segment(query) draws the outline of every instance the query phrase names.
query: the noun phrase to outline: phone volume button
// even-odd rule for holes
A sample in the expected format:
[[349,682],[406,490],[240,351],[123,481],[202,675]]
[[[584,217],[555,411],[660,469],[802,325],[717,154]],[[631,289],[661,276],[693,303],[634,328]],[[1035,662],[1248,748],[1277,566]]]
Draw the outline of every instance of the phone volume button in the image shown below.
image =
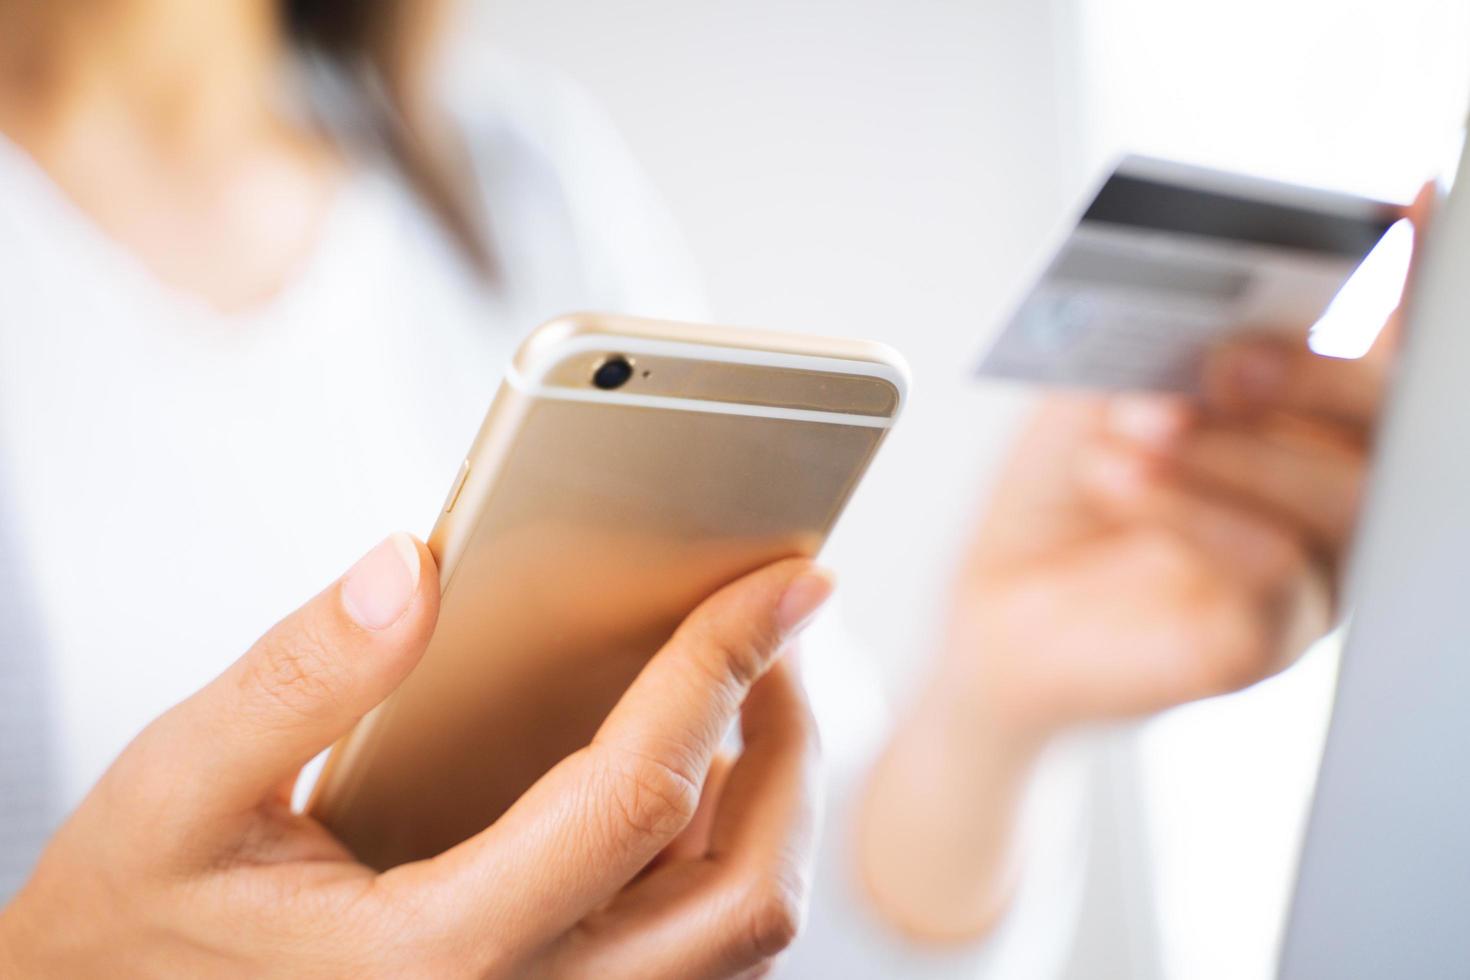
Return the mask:
[[452,489],[449,494],[444,510],[446,514],[452,512],[466,483],[470,470],[469,460],[465,460],[462,464]]

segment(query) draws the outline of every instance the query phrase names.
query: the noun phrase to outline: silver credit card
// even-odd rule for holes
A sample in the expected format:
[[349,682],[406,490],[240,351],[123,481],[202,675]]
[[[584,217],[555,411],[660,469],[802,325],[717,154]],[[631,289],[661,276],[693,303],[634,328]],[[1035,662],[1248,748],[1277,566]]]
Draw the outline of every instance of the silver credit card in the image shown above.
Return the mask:
[[1002,330],[980,365],[980,375],[1058,385],[1113,389],[1194,390],[1202,358],[1208,349],[1238,331],[1289,330],[1299,334],[1316,320],[1401,213],[1382,202],[1133,156],[1125,158],[1101,187],[1076,226]]

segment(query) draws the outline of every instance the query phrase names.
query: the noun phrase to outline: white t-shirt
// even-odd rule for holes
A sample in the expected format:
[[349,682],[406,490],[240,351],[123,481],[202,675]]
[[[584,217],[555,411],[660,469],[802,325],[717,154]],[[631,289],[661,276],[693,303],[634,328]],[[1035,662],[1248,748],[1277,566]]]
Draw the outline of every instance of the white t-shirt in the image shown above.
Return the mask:
[[[277,619],[331,580],[386,533],[401,527],[424,535],[521,334],[556,314],[583,308],[689,320],[703,315],[697,279],[678,235],[616,134],[566,85],[495,61],[450,71],[448,93],[473,151],[502,275],[489,287],[471,273],[421,204],[384,163],[366,157],[339,193],[312,257],[282,294],[244,314],[225,315],[160,283],[133,255],[108,238],[16,147],[0,140],[0,586],[0,622],[29,624],[25,634],[0,628],[0,669],[41,666],[43,732],[5,732],[14,744],[0,747],[0,780],[7,751],[47,761],[49,824],[74,806],[127,742],[150,720],[209,681]],[[927,953],[886,934],[847,879],[845,802],[885,729],[886,709],[871,667],[840,641],[828,616],[808,641],[809,684],[834,770],[828,834],[808,933],[791,953],[790,974],[804,977],[1051,976],[1066,948],[1075,912],[1080,859],[1067,832],[1050,832],[1006,927],[982,948]],[[0,832],[0,900],[34,857],[34,842]],[[1063,786],[1050,803],[1053,815],[1078,805]]]

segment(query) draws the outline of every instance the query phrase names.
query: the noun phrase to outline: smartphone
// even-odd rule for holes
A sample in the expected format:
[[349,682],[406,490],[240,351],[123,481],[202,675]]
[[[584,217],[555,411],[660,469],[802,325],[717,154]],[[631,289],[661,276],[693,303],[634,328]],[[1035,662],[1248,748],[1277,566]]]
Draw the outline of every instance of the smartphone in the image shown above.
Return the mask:
[[380,869],[436,855],[488,827],[547,770],[587,743],[635,676],[693,608],[724,585],[776,559],[816,555],[901,410],[908,386],[902,357],[880,344],[580,314],[539,327],[521,346],[446,499],[428,544],[438,563],[442,594],[439,618],[428,651],[407,680],[331,751],[307,809],[368,865]]

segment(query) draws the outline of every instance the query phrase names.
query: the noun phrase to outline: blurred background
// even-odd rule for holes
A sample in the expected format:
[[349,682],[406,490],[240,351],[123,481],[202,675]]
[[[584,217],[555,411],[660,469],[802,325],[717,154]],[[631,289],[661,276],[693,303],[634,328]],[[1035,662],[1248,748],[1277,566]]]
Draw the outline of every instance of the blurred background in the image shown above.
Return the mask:
[[[892,687],[901,693],[931,641],[914,625],[934,621],[939,588],[1028,392],[970,381],[970,366],[1109,160],[1124,149],[1403,201],[1453,157],[1470,89],[1470,0],[1236,0],[1229,4],[1178,0],[628,0],[476,0],[474,29],[487,43],[576,79],[613,118],[679,220],[703,272],[718,321],[882,339],[902,349],[915,371],[911,411],[839,529],[828,556],[843,575],[847,614],[883,657]],[[1241,695],[1179,710],[1136,731],[1108,732],[1110,768],[1095,788],[1091,825],[1102,846],[1073,963],[1075,976],[1252,980],[1270,976],[1335,676],[1335,649],[1325,642],[1288,674]]]

